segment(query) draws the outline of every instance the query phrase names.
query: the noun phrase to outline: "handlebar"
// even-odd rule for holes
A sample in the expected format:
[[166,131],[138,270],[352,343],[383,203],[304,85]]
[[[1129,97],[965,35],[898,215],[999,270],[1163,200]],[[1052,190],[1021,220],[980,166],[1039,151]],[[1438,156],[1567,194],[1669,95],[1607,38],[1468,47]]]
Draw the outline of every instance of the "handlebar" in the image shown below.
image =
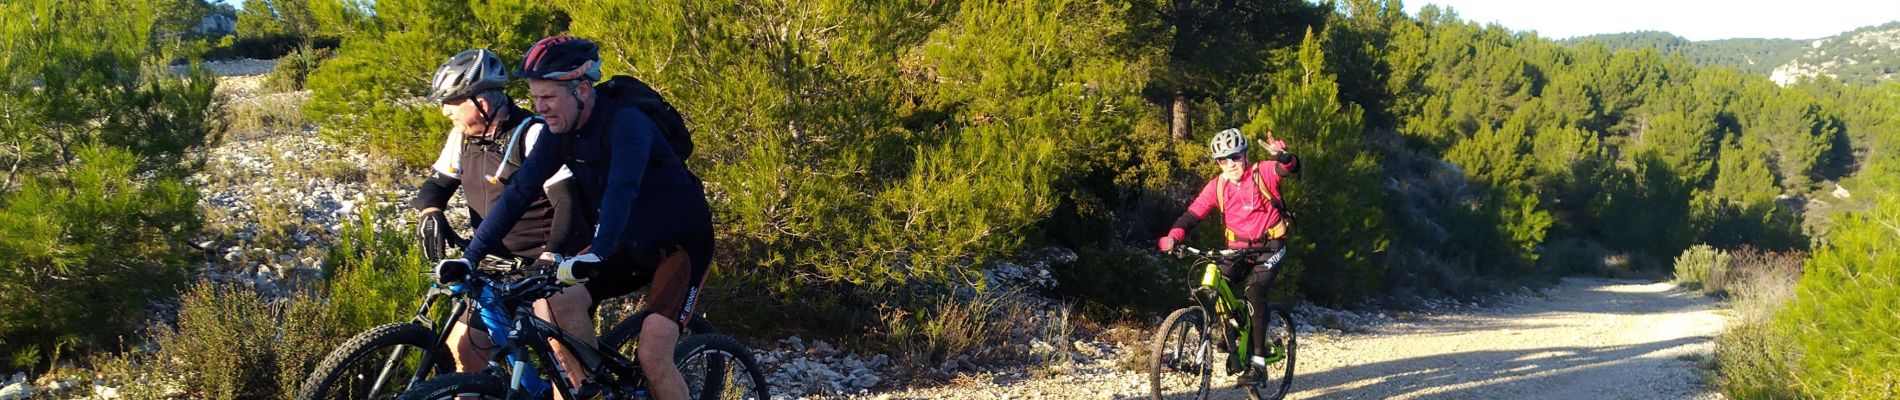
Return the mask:
[[[1169,254],[1181,258],[1194,257],[1209,261],[1253,254],[1264,254],[1268,252],[1264,249],[1257,248],[1251,249],[1223,249],[1217,250],[1201,249],[1177,244]],[[1273,253],[1275,262],[1286,253],[1287,249],[1283,247]]]
[[[490,255],[466,272],[466,276],[449,283],[437,283],[436,287],[446,289],[448,293],[472,293],[476,287],[487,287],[500,299],[505,301],[534,300],[551,296],[568,287],[557,278],[558,264],[536,263],[537,260],[518,257],[499,257]],[[592,265],[575,265],[575,276],[592,277],[595,271]]]
[[1242,250],[1231,249],[1211,250],[1201,249],[1183,245],[1175,245],[1174,249],[1169,253],[1178,257],[1197,256],[1225,257],[1240,253]]

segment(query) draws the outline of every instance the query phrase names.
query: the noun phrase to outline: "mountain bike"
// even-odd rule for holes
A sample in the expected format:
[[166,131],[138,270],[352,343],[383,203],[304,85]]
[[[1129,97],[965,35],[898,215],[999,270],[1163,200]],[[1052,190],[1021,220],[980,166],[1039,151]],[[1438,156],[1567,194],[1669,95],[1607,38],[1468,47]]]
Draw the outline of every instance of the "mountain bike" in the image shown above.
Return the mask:
[[[508,319],[505,325],[489,328],[507,332],[496,340],[493,360],[507,360],[507,369],[494,365],[480,373],[460,373],[439,375],[410,388],[399,398],[409,400],[492,399],[548,399],[550,386],[570,399],[646,399],[649,382],[641,369],[635,349],[621,350],[624,345],[638,345],[624,340],[637,336],[602,340],[599,347],[587,345],[551,322],[533,315],[533,302],[557,293],[566,287],[556,279],[554,265],[530,267],[519,279],[503,279],[475,270],[460,284],[486,290],[494,295],[476,298],[476,306],[484,310],[503,310]],[[763,373],[750,350],[733,339],[716,333],[700,333],[681,337],[674,354],[674,361],[687,382],[688,393],[699,399],[770,399]],[[564,365],[556,361],[550,339],[556,340],[582,361],[594,383],[587,394],[569,383]],[[584,271],[576,271],[577,275],[591,275]]]
[[[480,316],[469,320],[471,325],[480,324],[484,318],[505,321],[506,317],[496,309],[480,309],[475,300],[480,297],[494,297],[494,292],[474,287],[431,285],[411,320],[378,326],[355,335],[326,356],[303,382],[295,398],[299,400],[360,399],[391,399],[433,376],[454,372],[453,360],[447,349],[449,327],[466,313],[475,312]],[[643,311],[619,322],[600,339],[605,348],[621,348],[637,337],[646,313]],[[518,275],[531,261],[524,258],[489,256],[480,268],[488,274],[498,276]],[[717,332],[702,314],[693,319],[682,336]],[[433,319],[438,304],[445,301],[450,307],[447,313]],[[468,334],[483,334],[481,330],[469,329]]]
[[[1191,393],[1194,400],[1210,397],[1213,372],[1218,368],[1231,375],[1252,371],[1253,383],[1241,385],[1250,399],[1280,400],[1290,391],[1297,347],[1295,325],[1288,305],[1269,304],[1265,327],[1261,331],[1266,337],[1265,366],[1256,366],[1247,360],[1251,334],[1248,302],[1220,272],[1219,264],[1226,262],[1255,262],[1264,252],[1236,250],[1209,251],[1180,246],[1174,254],[1180,257],[1192,257],[1205,266],[1200,284],[1190,291],[1193,305],[1173,311],[1161,324],[1152,342],[1150,371],[1154,399]],[[1286,253],[1281,248],[1262,261],[1276,269]]]

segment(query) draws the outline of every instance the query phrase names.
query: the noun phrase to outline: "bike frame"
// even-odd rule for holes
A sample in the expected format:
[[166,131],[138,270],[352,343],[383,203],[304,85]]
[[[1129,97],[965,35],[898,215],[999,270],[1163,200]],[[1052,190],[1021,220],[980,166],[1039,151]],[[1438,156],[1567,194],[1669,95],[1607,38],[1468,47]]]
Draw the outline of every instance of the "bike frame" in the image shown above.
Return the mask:
[[[1229,281],[1221,273],[1217,260],[1223,260],[1228,257],[1243,256],[1247,253],[1228,253],[1207,260],[1200,285],[1192,291],[1193,298],[1202,307],[1204,320],[1217,322],[1223,329],[1212,329],[1222,342],[1231,344],[1237,354],[1251,354],[1250,349],[1252,330],[1252,321],[1244,312],[1251,306],[1242,295],[1236,293]],[[1278,344],[1269,344],[1267,362],[1271,364],[1285,359],[1284,347]],[[1265,262],[1277,268],[1280,260],[1284,257],[1286,250],[1282,248]],[[1235,321],[1233,326],[1239,330],[1238,337],[1228,337],[1227,329],[1229,321]],[[1230,374],[1243,370],[1245,363],[1238,365],[1230,361],[1227,366]],[[1233,358],[1229,360],[1239,360],[1244,358]]]
[[[493,293],[483,285],[470,286],[465,284],[456,284],[445,286],[438,284],[431,284],[410,322],[437,332],[435,343],[448,345],[449,325],[460,319],[463,314],[467,312],[471,304],[466,296],[459,296],[477,290],[477,297],[493,297]],[[380,393],[398,362],[403,359],[406,348],[397,348],[385,362],[370,390],[370,398]],[[422,359],[423,365],[419,366],[409,379],[409,388],[423,382],[428,373],[426,369],[434,365],[433,360],[440,356],[434,348],[423,349]],[[497,307],[488,307],[479,309],[482,314],[482,319],[490,328],[491,341],[501,337],[493,327],[505,322],[506,316],[492,311]],[[437,301],[445,297],[454,297],[454,301],[448,314],[438,321],[431,321],[428,316]],[[510,259],[490,256],[489,260],[517,266],[527,261],[522,259]]]
[[[547,341],[552,338],[568,349],[586,365],[596,365],[589,372],[603,384],[612,385],[620,384],[614,377],[632,377],[631,387],[646,387],[644,374],[640,372],[638,360],[585,344],[579,339],[551,322],[533,315],[531,303],[520,305],[516,310],[512,328],[507,336],[506,342],[497,342],[497,353],[509,359],[513,367],[510,382],[510,399],[516,393],[526,392],[538,396],[543,389],[537,390],[536,386],[551,384],[562,393],[573,393],[574,389],[565,378],[568,371],[555,357],[553,348]],[[552,367],[554,379],[550,380],[542,379],[522,357],[515,357],[523,345],[540,364]]]
[[[621,383],[613,378],[624,377],[632,379],[627,386],[646,387],[644,374],[640,373],[638,360],[624,356],[615,351],[606,351],[594,346],[589,346],[551,322],[534,315],[533,302],[538,299],[520,298],[518,294],[507,294],[515,298],[506,298],[494,288],[498,285],[494,279],[477,274],[461,285],[469,285],[467,289],[480,290],[470,303],[483,315],[482,321],[486,326],[495,345],[490,357],[491,373],[501,367],[495,360],[506,360],[509,366],[509,398],[525,393],[531,397],[537,397],[552,388],[571,395],[575,390],[565,377],[568,371],[554,356],[554,351],[547,339],[554,339],[570,350],[583,361],[583,365],[595,365],[588,371],[602,383],[613,387]],[[527,358],[532,356],[538,364],[552,367],[554,379],[543,379]],[[512,313],[502,312],[512,307]]]

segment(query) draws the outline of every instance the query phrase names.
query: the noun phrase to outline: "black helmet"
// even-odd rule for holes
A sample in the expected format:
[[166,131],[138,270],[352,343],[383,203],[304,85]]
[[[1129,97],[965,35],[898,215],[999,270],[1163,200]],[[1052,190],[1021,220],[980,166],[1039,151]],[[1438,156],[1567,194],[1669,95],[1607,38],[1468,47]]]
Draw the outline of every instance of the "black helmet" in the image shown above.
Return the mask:
[[484,49],[470,49],[455,55],[437,70],[429,89],[428,102],[439,102],[472,96],[488,90],[499,89],[503,87],[508,77],[500,59],[493,53]]
[[570,80],[583,79],[597,82],[601,76],[598,48],[592,41],[575,37],[562,35],[544,38],[531,46],[526,55],[526,59],[517,74],[523,78],[549,80]]

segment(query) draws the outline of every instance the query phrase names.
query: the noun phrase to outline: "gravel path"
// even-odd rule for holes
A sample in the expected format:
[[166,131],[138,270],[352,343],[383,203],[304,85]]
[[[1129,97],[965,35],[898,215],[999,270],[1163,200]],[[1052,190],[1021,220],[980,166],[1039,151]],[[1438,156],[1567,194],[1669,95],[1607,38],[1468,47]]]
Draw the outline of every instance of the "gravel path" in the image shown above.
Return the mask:
[[[1712,341],[1727,321],[1718,302],[1667,283],[1596,279],[1567,279],[1537,297],[1521,297],[1472,312],[1429,316],[1397,316],[1395,321],[1362,334],[1302,336],[1294,392],[1289,398],[1366,399],[1692,399],[1721,398],[1704,387],[1697,361],[1708,358],[1713,349]],[[1102,362],[1076,367],[1075,372],[1035,378],[1000,373],[963,379],[946,386],[864,396],[872,398],[925,399],[1143,398],[1149,396],[1145,376]],[[1215,398],[1246,398],[1238,390],[1224,389]],[[1219,381],[1227,388],[1232,380]]]

